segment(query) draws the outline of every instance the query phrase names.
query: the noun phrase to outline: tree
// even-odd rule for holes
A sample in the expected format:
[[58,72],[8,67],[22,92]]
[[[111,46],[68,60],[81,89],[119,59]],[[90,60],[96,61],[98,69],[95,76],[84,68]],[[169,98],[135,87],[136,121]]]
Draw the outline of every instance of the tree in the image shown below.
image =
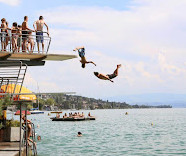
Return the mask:
[[50,98],[46,100],[46,105],[51,105],[49,106],[54,105],[56,104],[54,103],[56,103],[54,99]]
[[70,109],[70,102],[69,101],[65,101],[64,104],[64,109]]

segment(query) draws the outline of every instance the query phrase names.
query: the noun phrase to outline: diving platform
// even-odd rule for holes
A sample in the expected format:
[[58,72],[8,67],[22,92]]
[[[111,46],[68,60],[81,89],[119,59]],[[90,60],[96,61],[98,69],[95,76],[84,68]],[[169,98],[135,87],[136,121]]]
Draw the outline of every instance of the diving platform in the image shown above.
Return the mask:
[[14,53],[4,52],[0,52],[0,62],[3,61],[21,61],[25,63],[29,66],[41,66],[45,64],[45,61],[62,61],[71,59],[76,58],[78,57],[75,55],[59,54],[50,54],[44,53],[46,54],[42,54],[30,53],[32,54],[26,53]]
[[[4,34],[5,38],[5,40],[9,40],[8,44],[5,44],[5,42],[2,42],[0,39],[1,46],[0,49],[0,67],[3,60],[4,61],[21,61],[28,66],[43,66],[45,63],[45,61],[62,61],[72,59],[78,57],[76,55],[64,54],[54,54],[48,53],[51,41],[51,37],[47,36],[46,33],[47,32],[44,32],[43,37],[43,43],[44,47],[41,47],[41,43],[37,42],[36,38],[37,38],[38,35],[29,35],[26,37],[30,38],[28,37],[32,38],[32,42],[28,40],[26,40],[25,46],[23,42],[21,47],[16,46],[18,45],[13,44],[13,40],[12,36],[13,34],[7,37],[6,34]],[[3,35],[1,31],[0,33],[2,35]],[[24,39],[24,37],[21,38]],[[4,44],[6,45],[2,46]],[[40,45],[40,49],[39,47]]]

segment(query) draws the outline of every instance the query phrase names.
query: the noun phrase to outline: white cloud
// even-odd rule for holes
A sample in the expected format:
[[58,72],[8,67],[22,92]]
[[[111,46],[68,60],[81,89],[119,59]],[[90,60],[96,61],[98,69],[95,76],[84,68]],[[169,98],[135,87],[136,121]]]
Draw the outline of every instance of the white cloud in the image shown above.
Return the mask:
[[[56,51],[60,52],[65,51],[71,55],[74,46],[85,45],[87,58],[96,62],[98,66],[87,65],[86,69],[82,69],[77,59],[61,63],[48,63],[44,68],[46,71],[39,77],[39,71],[32,72],[35,78],[39,79],[39,83],[42,82],[43,74],[48,79],[43,81],[53,84],[48,90],[53,86],[58,85],[58,90],[67,91],[76,91],[83,95],[100,97],[130,93],[163,92],[186,93],[186,77],[185,62],[186,54],[185,39],[186,33],[185,29],[186,23],[186,12],[185,7],[186,1],[167,0],[163,1],[159,0],[153,1],[139,0],[141,1],[134,1],[130,9],[125,11],[121,11],[103,7],[90,7],[68,6],[59,7],[54,9],[39,12],[39,14],[43,14],[47,23],[51,26],[51,30],[52,41],[50,50],[52,53]],[[119,62],[123,65],[119,72],[119,77],[115,79],[115,84],[99,80],[93,75],[93,71],[97,71],[105,73],[111,73]],[[55,66],[60,66],[56,70]]]
[[0,0],[0,3],[4,3],[11,6],[16,6],[20,4],[21,0]]

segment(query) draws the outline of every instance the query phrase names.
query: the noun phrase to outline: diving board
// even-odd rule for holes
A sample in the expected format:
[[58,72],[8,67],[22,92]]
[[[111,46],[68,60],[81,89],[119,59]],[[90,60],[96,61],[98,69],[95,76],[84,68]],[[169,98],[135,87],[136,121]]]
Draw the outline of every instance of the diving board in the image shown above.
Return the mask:
[[38,54],[34,53],[14,53],[4,52],[0,52],[0,61],[2,60],[6,61],[4,60],[28,60],[32,61],[33,60],[44,61],[48,60],[46,61],[62,61],[70,59],[77,58],[77,56],[75,55],[59,54],[48,54],[36,53]]

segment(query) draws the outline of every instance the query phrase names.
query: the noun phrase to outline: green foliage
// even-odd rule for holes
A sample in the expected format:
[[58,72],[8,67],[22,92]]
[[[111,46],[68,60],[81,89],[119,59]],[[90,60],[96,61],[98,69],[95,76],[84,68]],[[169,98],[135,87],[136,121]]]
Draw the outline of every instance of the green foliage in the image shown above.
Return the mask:
[[0,122],[0,129],[2,129],[4,127],[2,122],[1,124]]
[[46,105],[51,105],[49,106],[54,105],[56,104],[54,103],[56,103],[54,99],[50,98],[46,100]]
[[20,122],[17,120],[7,120],[6,123],[6,127],[19,127],[20,126]]
[[34,107],[30,104],[28,104],[27,107],[28,110],[32,109]]
[[11,105],[12,103],[12,101],[9,95],[5,96],[5,98],[1,99],[0,100],[0,115],[3,115],[3,112],[2,111],[7,108],[7,106]]

